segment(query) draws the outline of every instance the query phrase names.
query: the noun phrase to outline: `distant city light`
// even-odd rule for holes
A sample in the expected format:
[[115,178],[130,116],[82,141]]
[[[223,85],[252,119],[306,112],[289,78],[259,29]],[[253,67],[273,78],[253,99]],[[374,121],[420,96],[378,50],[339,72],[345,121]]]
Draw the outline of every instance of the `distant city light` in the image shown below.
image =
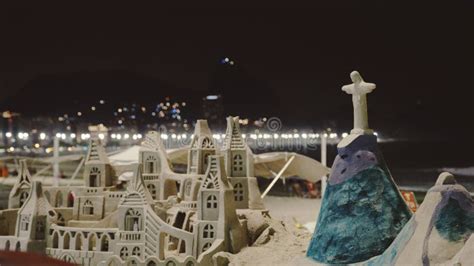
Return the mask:
[[101,104],[105,104],[105,101],[104,100],[100,100],[99,103]]
[[205,97],[207,98],[205,99],[210,100],[216,100],[220,97],[217,95],[209,95]]
[[82,112],[77,112],[77,116],[82,116]]
[[27,140],[29,135],[29,134],[25,132],[26,133],[22,132],[19,132],[17,136],[18,136],[18,140],[19,139]]
[[96,107],[95,106],[91,106],[91,110],[94,111],[96,110]]
[[46,138],[46,134],[42,132],[42,134],[41,132],[39,136],[41,140],[45,140]]
[[88,133],[82,133],[81,135],[81,139],[84,140],[89,139],[90,138],[90,134]]
[[7,138],[11,138],[12,137],[12,133],[10,132],[6,132],[6,134],[5,134]]

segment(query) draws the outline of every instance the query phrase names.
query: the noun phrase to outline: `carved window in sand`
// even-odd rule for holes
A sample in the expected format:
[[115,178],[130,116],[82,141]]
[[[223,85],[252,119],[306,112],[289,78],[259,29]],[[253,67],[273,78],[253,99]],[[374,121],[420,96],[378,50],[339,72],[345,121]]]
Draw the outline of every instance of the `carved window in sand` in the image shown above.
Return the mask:
[[89,174],[89,183],[90,187],[98,187],[100,184],[100,177],[101,173],[98,167],[92,167]]
[[134,247],[132,251],[132,256],[140,256],[141,254],[140,248],[138,247]]
[[210,238],[214,238],[215,231],[214,230],[214,226],[210,224],[208,224],[204,226],[203,233],[203,238],[207,239]]
[[218,174],[215,170],[211,170],[208,175],[208,177],[204,180],[204,184],[202,185],[206,188],[211,189],[219,189],[220,187],[220,185],[218,179]]
[[58,248],[59,242],[59,233],[55,231],[53,234],[53,238],[52,242],[53,248]]
[[20,229],[23,231],[28,231],[29,227],[30,219],[29,220],[29,215],[23,215],[21,216]]
[[241,155],[240,154],[236,154],[233,158],[233,171],[243,171],[243,159]]
[[156,188],[154,184],[149,184],[148,183],[147,188],[153,199],[155,199],[156,195]]
[[156,172],[155,167],[157,163],[157,158],[155,156],[151,155],[150,155],[146,158],[145,163],[145,173],[150,173],[148,174],[154,173]]
[[131,209],[129,209],[126,214],[125,217],[125,230],[128,231],[141,231],[141,213],[138,211]]
[[192,185],[192,181],[190,180],[188,180],[185,185],[185,194],[186,196],[190,196],[191,194]]
[[202,142],[201,148],[206,149],[213,149],[214,147],[214,145],[211,139],[207,137],[205,137]]
[[217,197],[214,195],[210,195],[207,197],[206,204],[207,208],[209,209],[213,209],[217,208]]
[[26,201],[28,197],[28,193],[27,191],[23,191],[22,193],[21,191],[19,202],[19,207],[22,207],[23,205]]
[[122,247],[120,251],[120,257],[123,261],[124,260],[129,256],[129,252],[127,247]]
[[106,234],[104,234],[101,239],[100,246],[100,250],[103,251],[109,251],[109,236]]
[[86,200],[83,206],[83,214],[86,215],[92,215],[94,214],[94,210],[92,202],[90,200]]
[[36,226],[35,231],[36,229],[36,239],[40,239],[40,240],[45,238],[45,220],[44,220],[39,217],[37,217]]
[[242,201],[244,197],[244,192],[243,185],[240,183],[236,183],[234,186],[234,197],[235,201]]

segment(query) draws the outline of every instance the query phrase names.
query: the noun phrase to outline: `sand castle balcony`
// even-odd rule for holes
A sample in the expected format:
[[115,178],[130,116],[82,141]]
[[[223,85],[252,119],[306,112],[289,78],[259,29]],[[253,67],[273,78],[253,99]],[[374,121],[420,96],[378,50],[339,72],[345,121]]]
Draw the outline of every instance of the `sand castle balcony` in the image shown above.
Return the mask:
[[144,232],[127,231],[124,231],[120,232],[120,240],[125,241],[142,241],[144,238]]
[[153,173],[151,174],[142,174],[143,179],[146,181],[154,180],[158,180],[159,178],[159,174],[155,174]]

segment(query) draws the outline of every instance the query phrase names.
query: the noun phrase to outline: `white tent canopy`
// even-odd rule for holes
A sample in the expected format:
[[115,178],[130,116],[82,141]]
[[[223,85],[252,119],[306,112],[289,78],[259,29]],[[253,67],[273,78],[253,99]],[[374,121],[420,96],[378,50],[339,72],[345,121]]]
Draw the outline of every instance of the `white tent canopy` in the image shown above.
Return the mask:
[[138,163],[138,159],[140,147],[139,145],[134,145],[122,151],[112,154],[114,155],[109,155],[109,161],[114,165],[126,165],[134,163]]
[[[282,178],[294,176],[313,182],[319,181],[321,177],[329,174],[329,168],[325,167],[319,162],[307,156],[291,152],[274,152],[259,154],[253,154],[249,151],[249,156],[253,156],[255,176],[269,178],[273,178],[284,166],[292,156],[296,156],[291,163],[282,174]],[[110,162],[115,165],[123,165],[135,163],[138,163],[138,157],[140,146],[134,146],[117,153],[109,157]],[[171,162],[175,164],[186,164],[188,147],[183,147],[178,149],[167,150],[167,154]]]
[[309,181],[314,182],[320,181],[321,177],[329,174],[329,168],[324,166],[319,162],[309,157],[297,153],[287,152],[269,152],[271,153],[253,154],[254,158],[254,170],[255,176],[270,178],[273,178],[284,166],[292,156],[296,157],[293,160],[281,175],[282,178],[296,176]]

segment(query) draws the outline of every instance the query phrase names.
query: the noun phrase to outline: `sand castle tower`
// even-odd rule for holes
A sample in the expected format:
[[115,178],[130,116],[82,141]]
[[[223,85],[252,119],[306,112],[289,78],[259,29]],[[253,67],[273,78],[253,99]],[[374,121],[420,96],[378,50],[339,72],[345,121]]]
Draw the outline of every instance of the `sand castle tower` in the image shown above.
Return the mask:
[[142,144],[139,151],[139,163],[142,168],[142,174],[145,184],[153,199],[164,200],[162,199],[167,199],[168,196],[177,194],[176,182],[165,179],[163,173],[167,173],[171,172],[170,162],[168,161],[166,151],[161,139],[160,133],[156,131],[152,131],[145,135],[145,139]]
[[41,183],[37,181],[32,183],[30,190],[30,194],[18,212],[16,224],[16,230],[15,235],[18,240],[16,249],[19,251],[27,251],[44,252],[46,248],[46,240],[49,233],[48,231],[50,223],[57,218],[57,214],[44,197]]
[[84,166],[84,177],[85,185],[89,187],[104,187],[112,185],[112,175],[111,173],[112,169],[108,158],[104,148],[101,143],[99,139],[90,139],[89,147]]
[[233,188],[228,179],[225,170],[223,156],[209,156],[209,165],[198,195],[198,217],[195,227],[199,235],[197,246],[197,254],[203,253],[210,248],[213,244],[222,246],[223,250],[229,251],[232,253],[236,253],[247,244],[246,232],[239,222],[235,209],[234,195]]
[[250,176],[248,172],[249,166],[247,147],[242,137],[239,126],[239,117],[227,117],[227,126],[226,135],[223,146],[222,152],[224,156],[226,171],[228,173],[229,179],[234,189],[234,196],[236,207],[239,209],[245,209],[249,208],[249,188],[248,177]]
[[197,174],[201,175],[205,173],[208,165],[208,155],[216,155],[216,147],[213,140],[211,132],[208,125],[207,120],[197,120],[195,127],[195,129],[188,156],[188,168],[187,173],[192,174]]
[[231,183],[234,189],[234,196],[235,204],[237,209],[262,209],[264,208],[257,182],[256,178],[254,176],[254,164],[252,151],[250,150],[242,136],[240,129],[238,116],[234,117],[230,116],[227,119],[227,123],[226,136],[220,153],[223,154],[225,163],[225,168]]
[[376,137],[368,126],[366,94],[375,89],[375,84],[365,82],[357,71],[350,73],[353,83],[342,88],[345,92],[352,95],[354,110],[354,128],[349,135],[338,144],[338,154],[334,162],[323,199],[317,225],[307,252],[307,256],[321,263],[336,264],[345,264],[363,261],[380,254],[389,246],[403,227],[411,217],[411,212],[404,201],[383,159],[382,153],[378,150]]
[[26,160],[20,160],[20,165],[18,171],[18,175],[17,180],[9,194],[9,198],[8,207],[9,209],[22,207],[29,195],[31,186],[31,176],[28,169],[27,165]]

